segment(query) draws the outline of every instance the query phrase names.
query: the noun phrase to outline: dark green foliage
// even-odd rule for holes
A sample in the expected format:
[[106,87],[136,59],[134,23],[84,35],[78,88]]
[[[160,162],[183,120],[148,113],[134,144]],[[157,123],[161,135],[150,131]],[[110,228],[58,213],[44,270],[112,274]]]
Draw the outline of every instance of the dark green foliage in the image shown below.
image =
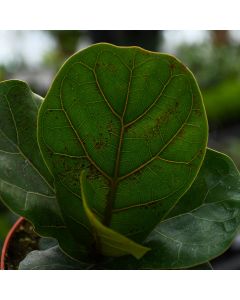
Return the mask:
[[[30,91],[27,85],[19,81],[8,81],[0,84],[0,194],[3,201],[11,210],[25,217],[32,223],[39,234],[57,239],[59,244],[46,249],[30,253],[20,265],[22,269],[157,269],[185,269],[206,263],[226,250],[235,236],[240,224],[239,212],[240,190],[239,173],[231,160],[226,156],[207,148],[207,121],[200,91],[192,73],[174,57],[164,54],[149,52],[137,47],[118,47],[107,44],[97,44],[78,53],[67,61],[57,75],[44,101]],[[122,247],[120,235],[151,249],[140,260],[128,255],[113,258],[118,251],[109,251],[107,239],[112,247]],[[81,189],[79,179],[83,169],[86,175]],[[82,200],[82,189],[86,184],[86,192],[85,207]]]

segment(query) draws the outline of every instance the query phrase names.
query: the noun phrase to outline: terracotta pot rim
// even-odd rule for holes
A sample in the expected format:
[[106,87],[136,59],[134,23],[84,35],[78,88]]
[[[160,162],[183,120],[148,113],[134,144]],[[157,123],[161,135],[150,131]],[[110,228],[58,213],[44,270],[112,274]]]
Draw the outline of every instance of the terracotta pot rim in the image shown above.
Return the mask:
[[5,239],[2,250],[1,257],[0,269],[3,270],[5,270],[5,256],[10,242],[13,235],[15,231],[25,219],[24,217],[20,217],[14,224],[10,230],[9,231]]

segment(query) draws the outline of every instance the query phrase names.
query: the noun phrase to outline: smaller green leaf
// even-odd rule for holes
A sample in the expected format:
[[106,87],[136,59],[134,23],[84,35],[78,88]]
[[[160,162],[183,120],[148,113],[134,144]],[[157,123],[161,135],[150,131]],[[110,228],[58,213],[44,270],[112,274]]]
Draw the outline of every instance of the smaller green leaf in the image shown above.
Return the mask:
[[92,228],[98,249],[100,253],[106,256],[110,256],[117,257],[125,255],[130,254],[136,258],[139,259],[144,256],[144,254],[150,250],[150,248],[145,247],[139,244],[138,244],[124,236],[105,226],[99,221],[95,215],[88,206],[87,195],[94,193],[90,185],[86,179],[86,175],[85,171],[81,171],[80,181],[81,191],[84,210]]
[[58,241],[62,249],[74,257],[82,256],[85,250],[83,246],[76,241],[66,226],[56,198],[55,191],[53,184],[53,178],[49,172],[44,162],[38,147],[36,130],[38,110],[43,101],[41,97],[33,93],[28,85],[24,82],[17,80],[0,81],[0,200],[12,211],[17,214],[22,216],[32,223],[37,233],[42,236],[55,237]]
[[80,261],[72,258],[63,253],[58,245],[54,246],[44,250],[35,250],[29,253],[25,258],[19,265],[19,270],[75,270],[91,269],[92,264],[85,262]]
[[152,251],[146,254],[142,259],[138,261],[129,256],[119,258],[110,260],[104,263],[102,269],[144,269],[184,269],[195,268],[217,257],[226,251],[230,246],[239,231],[240,221],[240,177],[239,172],[233,162],[228,156],[210,149],[208,149],[204,161],[197,178],[191,187],[180,201],[182,203],[174,213],[178,212],[178,214],[160,222],[144,242],[145,245],[151,247]]
[[45,250],[53,247],[57,245],[58,245],[58,241],[54,238],[48,237],[40,237],[39,242],[38,240],[38,244],[39,250]]

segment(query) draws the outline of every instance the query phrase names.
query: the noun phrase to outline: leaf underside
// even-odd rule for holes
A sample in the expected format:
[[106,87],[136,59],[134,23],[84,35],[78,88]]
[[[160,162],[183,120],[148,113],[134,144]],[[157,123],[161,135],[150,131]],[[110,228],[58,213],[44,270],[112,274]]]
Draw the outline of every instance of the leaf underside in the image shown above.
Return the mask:
[[118,47],[107,44],[97,44],[78,53],[67,61],[57,75],[41,107],[38,120],[38,141],[44,159],[55,179],[55,184],[58,200],[65,222],[76,239],[85,244],[92,244],[91,227],[84,211],[79,184],[79,176],[82,170],[86,170],[87,177],[95,191],[94,198],[89,199],[89,206],[103,224],[137,242],[141,242],[149,234],[159,221],[165,219],[178,200],[186,191],[194,180],[204,158],[207,139],[207,123],[200,92],[194,77],[186,67],[173,57],[163,54],[149,52],[137,47]]

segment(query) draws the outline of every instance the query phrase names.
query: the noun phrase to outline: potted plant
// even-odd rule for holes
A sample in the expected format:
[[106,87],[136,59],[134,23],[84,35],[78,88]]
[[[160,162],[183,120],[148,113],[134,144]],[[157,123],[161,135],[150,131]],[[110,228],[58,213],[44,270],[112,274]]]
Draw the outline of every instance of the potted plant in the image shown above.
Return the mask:
[[[22,251],[24,258],[14,266],[20,269],[168,269],[209,268],[208,262],[221,254],[231,245],[240,225],[240,181],[239,172],[230,158],[207,147],[208,129],[207,119],[199,87],[191,71],[173,56],[144,50],[138,47],[122,47],[101,43],[85,49],[70,57],[57,74],[44,100],[32,92],[26,83],[15,80],[0,82],[0,197],[7,207],[25,219],[23,226],[27,238],[35,243]],[[34,231],[26,230],[30,227],[34,226]]]

